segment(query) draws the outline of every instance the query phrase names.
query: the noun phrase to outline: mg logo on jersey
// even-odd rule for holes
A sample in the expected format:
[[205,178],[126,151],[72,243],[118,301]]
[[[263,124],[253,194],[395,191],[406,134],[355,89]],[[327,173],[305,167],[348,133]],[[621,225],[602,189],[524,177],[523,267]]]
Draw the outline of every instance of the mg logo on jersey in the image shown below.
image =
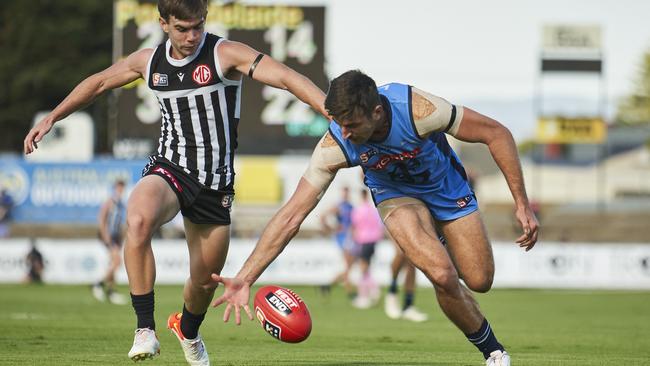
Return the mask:
[[204,85],[208,83],[212,78],[212,75],[209,67],[205,65],[198,65],[194,70],[192,74],[192,77],[195,82],[200,85]]

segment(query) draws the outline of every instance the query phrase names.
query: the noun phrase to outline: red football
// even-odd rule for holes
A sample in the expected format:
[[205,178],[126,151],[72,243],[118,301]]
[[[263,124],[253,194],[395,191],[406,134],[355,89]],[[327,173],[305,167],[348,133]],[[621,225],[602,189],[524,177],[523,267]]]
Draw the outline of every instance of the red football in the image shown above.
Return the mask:
[[312,323],[310,315],[306,305],[296,293],[289,289],[271,285],[260,288],[256,293],[254,303],[254,307],[257,319],[260,321],[262,328],[272,336],[284,342],[293,343],[297,343],[306,339],[309,335],[311,331]]

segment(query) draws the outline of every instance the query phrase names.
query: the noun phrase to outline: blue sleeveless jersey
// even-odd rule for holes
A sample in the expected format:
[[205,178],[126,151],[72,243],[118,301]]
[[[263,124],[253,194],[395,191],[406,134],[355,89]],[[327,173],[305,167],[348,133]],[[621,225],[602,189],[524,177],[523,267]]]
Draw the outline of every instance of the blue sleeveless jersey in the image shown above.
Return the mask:
[[399,197],[411,197],[419,199],[425,203],[435,218],[441,220],[451,220],[465,215],[477,209],[476,199],[468,183],[465,171],[459,159],[449,145],[444,132],[434,133],[423,139],[416,132],[411,106],[411,86],[396,83],[392,83],[377,88],[389,118],[390,130],[385,140],[380,142],[368,141],[363,144],[355,144],[343,138],[340,126],[333,121],[330,125],[330,132],[344,152],[349,166],[361,166],[365,174],[365,183],[371,190],[375,204],[388,199]]

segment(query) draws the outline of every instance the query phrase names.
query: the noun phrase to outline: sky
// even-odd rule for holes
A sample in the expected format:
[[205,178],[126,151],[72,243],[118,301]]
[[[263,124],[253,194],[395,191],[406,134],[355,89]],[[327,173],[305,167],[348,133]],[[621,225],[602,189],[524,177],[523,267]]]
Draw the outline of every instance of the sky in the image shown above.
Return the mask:
[[[518,140],[533,137],[536,121],[536,96],[541,95],[547,108],[578,113],[584,110],[598,110],[598,97],[602,94],[607,102],[602,110],[606,117],[611,117],[620,98],[633,91],[633,81],[637,75],[644,52],[650,51],[650,27],[648,20],[650,1],[642,0],[459,0],[455,1],[425,0],[402,0],[398,2],[377,0],[284,0],[284,5],[326,6],[326,59],[328,76],[334,77],[349,69],[360,68],[379,83],[398,82],[408,83],[459,104],[463,104],[499,120],[509,127]],[[595,25],[601,26],[604,68],[602,83],[597,76],[570,75],[558,81],[550,77],[539,78],[542,29],[545,24]],[[246,1],[250,4],[278,4],[267,0]]]

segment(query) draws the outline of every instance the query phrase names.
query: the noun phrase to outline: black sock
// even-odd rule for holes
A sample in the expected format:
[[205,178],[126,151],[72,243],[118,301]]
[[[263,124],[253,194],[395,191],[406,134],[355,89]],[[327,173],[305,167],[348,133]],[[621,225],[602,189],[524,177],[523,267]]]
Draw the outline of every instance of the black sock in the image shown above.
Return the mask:
[[486,318],[483,323],[477,332],[470,334],[466,334],[466,336],[470,342],[474,344],[483,354],[486,360],[490,357],[490,353],[496,350],[504,351],[504,347],[498,342]]
[[414,293],[412,292],[406,292],[404,296],[404,303],[403,310],[404,310],[413,305],[414,299]]
[[137,318],[137,328],[148,328],[155,331],[154,310],[154,291],[151,291],[150,293],[142,295],[135,295],[131,294],[132,304],[136,314]]
[[390,294],[396,294],[398,291],[397,279],[395,278],[393,279],[392,280],[388,290]]
[[197,315],[190,313],[184,305],[180,325],[183,336],[187,339],[195,339],[198,335],[198,330],[205,317],[205,313]]

